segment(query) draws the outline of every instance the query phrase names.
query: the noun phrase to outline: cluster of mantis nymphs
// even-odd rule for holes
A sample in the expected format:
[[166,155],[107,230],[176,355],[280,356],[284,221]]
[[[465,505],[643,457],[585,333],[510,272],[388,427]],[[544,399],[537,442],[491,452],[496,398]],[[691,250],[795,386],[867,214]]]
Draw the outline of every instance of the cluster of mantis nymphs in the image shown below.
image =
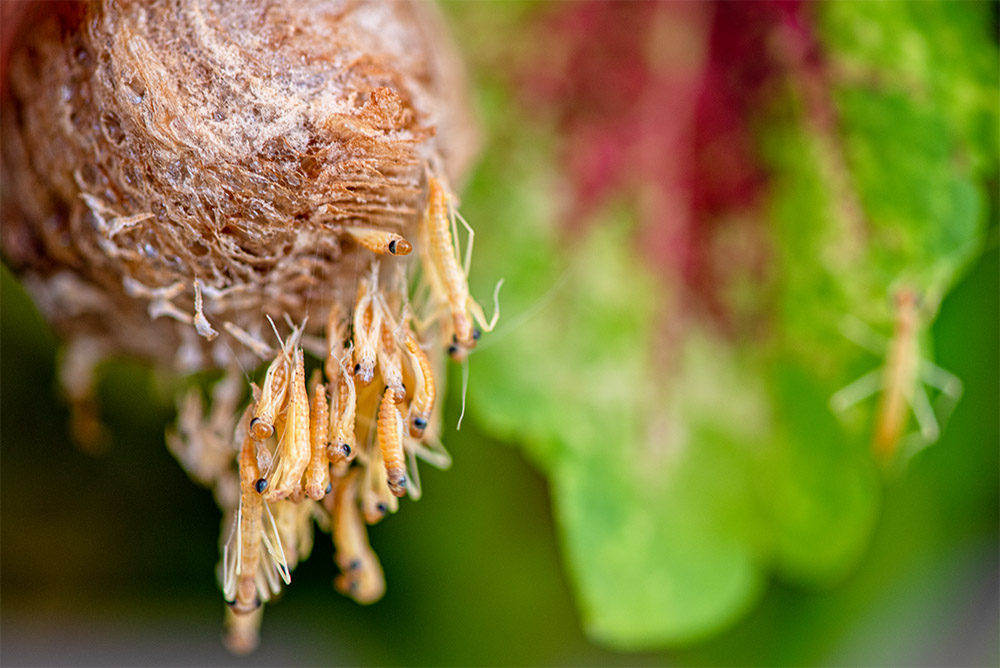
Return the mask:
[[[380,256],[407,255],[414,246],[399,234],[370,228],[345,228],[358,245],[374,253],[372,264],[359,278],[356,298],[349,314],[335,301],[326,324],[325,359],[307,381],[302,326],[291,328],[270,363],[261,385],[252,384],[252,398],[235,427],[236,442],[220,445],[231,457],[225,468],[232,472],[233,445],[238,445],[238,502],[235,488],[227,494],[222,480],[213,481],[220,504],[233,509],[225,521],[221,581],[226,602],[230,646],[240,652],[256,645],[263,604],[290,582],[291,570],[312,551],[313,522],[332,534],[339,574],[334,583],[339,590],[362,604],[374,602],[384,594],[385,584],[380,562],[368,543],[367,528],[398,508],[400,497],[420,498],[417,458],[444,469],[451,461],[440,440],[440,413],[437,389],[447,355],[462,362],[483,331],[491,331],[499,313],[488,322],[469,292],[467,281],[469,250],[464,265],[458,261],[456,214],[448,191],[437,179],[429,178],[429,201],[420,224],[421,284],[427,288],[423,312],[441,316],[433,341],[443,334],[445,345],[422,345],[420,334],[423,327],[412,310],[405,289],[380,283]],[[178,426],[190,442],[202,422],[200,406],[182,408]],[[233,396],[237,388],[217,389],[212,414],[235,416]],[[192,448],[174,435],[172,448],[191,473],[198,478]]]

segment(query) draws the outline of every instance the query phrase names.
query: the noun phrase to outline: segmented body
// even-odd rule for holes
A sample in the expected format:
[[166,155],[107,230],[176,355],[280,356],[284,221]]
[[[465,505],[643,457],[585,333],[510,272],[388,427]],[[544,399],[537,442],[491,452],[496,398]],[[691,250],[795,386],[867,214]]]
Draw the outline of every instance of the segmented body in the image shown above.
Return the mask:
[[341,307],[335,302],[330,309],[326,326],[327,344],[327,352],[324,362],[324,371],[328,380],[333,383],[339,374],[341,358],[346,355],[345,348],[347,341],[347,330],[349,322],[343,314]]
[[335,463],[353,460],[357,453],[355,438],[356,390],[352,371],[342,359],[341,366],[341,373],[338,378],[337,386],[331,397],[332,407],[330,413],[332,442],[327,450],[327,456],[330,461]]
[[402,366],[398,347],[393,337],[392,324],[388,317],[384,317],[381,332],[381,345],[378,352],[378,363],[384,382],[392,393],[394,402],[398,404],[403,402],[406,397],[406,389],[403,382]]
[[325,387],[318,369],[314,374],[311,384],[312,396],[310,415],[310,444],[311,448],[310,457],[304,480],[304,489],[306,496],[314,500],[319,500],[327,493],[327,489],[330,483],[329,462],[327,458],[329,419],[329,406]]
[[395,400],[391,388],[387,388],[383,396],[378,415],[378,439],[386,474],[388,487],[392,494],[398,497],[405,495],[407,482],[403,446],[403,419],[395,404]]
[[[453,343],[466,351],[475,346],[476,338],[472,320],[468,312],[467,307],[470,297],[465,271],[458,261],[451,229],[450,196],[439,179],[431,177],[429,181],[429,197],[428,206],[424,219],[429,256],[444,290],[450,313],[453,330]],[[453,353],[453,357],[461,352],[457,349]]]
[[909,414],[908,410],[918,378],[919,354],[917,336],[917,296],[913,291],[905,290],[896,295],[897,309],[895,331],[888,353],[882,379],[882,391],[879,398],[873,446],[875,453],[883,459],[891,458],[906,426]]
[[274,593],[280,592],[280,581],[290,583],[290,574],[283,552],[280,538],[267,505],[259,493],[260,481],[255,442],[246,430],[246,417],[242,423],[245,435],[239,454],[240,494],[233,531],[223,550],[223,591],[233,613],[242,616],[253,612]]
[[364,521],[359,510],[357,498],[360,478],[363,472],[355,468],[339,483],[334,491],[333,525],[332,530],[335,549],[335,559],[342,572],[335,581],[338,590],[360,603],[372,603],[383,596],[385,588],[383,572],[377,557],[370,546]]
[[367,282],[363,280],[360,285],[358,298],[356,302],[353,321],[355,376],[356,383],[363,386],[368,385],[373,379],[379,345],[382,320],[381,310],[376,307],[370,288]]
[[387,481],[386,469],[382,462],[381,452],[374,446],[368,451],[367,464],[365,471],[365,483],[360,495],[362,513],[367,524],[375,524],[381,521],[388,512],[394,512],[398,507],[398,499],[390,493]]
[[239,533],[239,550],[235,593],[231,607],[236,614],[248,614],[261,605],[261,597],[257,594],[256,574],[260,565],[263,524],[263,500],[254,487],[260,477],[252,440],[249,436],[244,439],[239,456],[239,464],[241,495],[238,513]]
[[409,358],[415,381],[415,385],[407,420],[410,437],[421,438],[428,424],[435,399],[436,390],[433,371],[426,353],[420,346],[413,332],[407,328],[406,332],[405,347]]

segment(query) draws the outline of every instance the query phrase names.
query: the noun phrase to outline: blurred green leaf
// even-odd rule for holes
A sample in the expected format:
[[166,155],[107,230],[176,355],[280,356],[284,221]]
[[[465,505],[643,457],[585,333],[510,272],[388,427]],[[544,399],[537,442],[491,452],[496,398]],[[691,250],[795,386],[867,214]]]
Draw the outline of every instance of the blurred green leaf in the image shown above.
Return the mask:
[[769,570],[802,585],[825,587],[843,580],[864,555],[879,514],[881,480],[869,449],[874,400],[837,415],[827,405],[832,394],[882,362],[840,334],[844,316],[852,315],[890,335],[894,289],[912,285],[929,299],[922,328],[929,328],[940,300],[982,244],[985,203],[983,178],[995,172],[996,80],[995,47],[982,27],[984,6],[844,2],[817,7],[821,38],[829,58],[827,99],[840,122],[832,129],[810,119],[810,103],[793,84],[760,127],[761,154],[772,170],[767,226],[774,255],[774,284],[752,286],[751,304],[770,304],[764,338],[725,338],[694,321],[679,324],[680,336],[663,336],[678,295],[643,266],[632,247],[631,212],[625,206],[605,211],[594,227],[572,233],[552,227],[560,188],[548,139],[509,122],[503,111],[512,107],[500,84],[487,88],[493,145],[486,150],[491,159],[466,193],[465,210],[469,219],[501,221],[477,232],[477,264],[472,277],[505,276],[502,323],[471,360],[472,375],[490,379],[473,383],[470,398],[476,414],[495,434],[517,441],[549,476],[566,556],[590,636],[616,647],[637,648],[684,642],[713,633],[740,616],[759,598]]

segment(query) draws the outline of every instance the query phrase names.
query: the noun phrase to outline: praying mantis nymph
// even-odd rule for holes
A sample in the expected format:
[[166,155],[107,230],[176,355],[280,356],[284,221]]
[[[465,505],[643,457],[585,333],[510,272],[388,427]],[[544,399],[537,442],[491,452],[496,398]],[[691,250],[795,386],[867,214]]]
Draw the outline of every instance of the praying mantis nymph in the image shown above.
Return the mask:
[[353,334],[355,367],[354,371],[356,384],[363,386],[368,385],[374,379],[374,371],[377,359],[377,352],[381,342],[382,311],[376,303],[375,296],[378,290],[378,265],[374,264],[369,276],[360,280],[353,315]]
[[336,387],[331,389],[331,408],[329,412],[330,425],[329,430],[330,442],[327,448],[327,457],[330,462],[336,463],[353,460],[357,454],[355,430],[357,397],[353,373],[346,363],[346,359],[350,357],[350,350],[340,361],[341,372],[338,376]]
[[386,474],[388,488],[394,496],[401,497],[405,495],[407,482],[405,461],[403,449],[403,419],[396,405],[392,388],[386,387],[378,413],[378,439]]
[[[495,309],[492,319],[487,320],[480,305],[471,297],[468,285],[468,277],[474,233],[472,229],[457,213],[451,201],[451,196],[440,180],[431,176],[428,180],[429,193],[427,208],[422,220],[422,238],[426,244],[426,263],[432,287],[446,303],[451,317],[451,341],[448,348],[449,355],[456,361],[462,361],[476,344],[482,331],[491,332],[494,328],[499,316],[499,308]],[[453,223],[456,218],[461,221],[468,231],[469,239],[464,264],[459,263],[453,231]],[[497,292],[502,284],[502,279],[497,286]],[[481,329],[474,327],[474,321]]]
[[287,585],[290,581],[290,575],[277,527],[266,502],[257,490],[260,473],[257,464],[254,440],[248,433],[243,442],[239,453],[240,498],[232,533],[224,548],[223,561],[223,593],[234,613],[242,615],[249,614],[261,606],[262,602],[269,600],[271,594],[280,592],[279,577]]
[[394,402],[398,404],[403,402],[406,397],[406,388],[404,384],[399,348],[394,338],[395,324],[383,298],[378,300],[383,313],[381,332],[381,339],[377,354],[378,364],[383,380],[392,393]]
[[382,229],[370,227],[361,227],[353,226],[344,228],[344,231],[360,245],[375,253],[383,255],[405,256],[412,252],[413,246],[403,236],[397,233]]
[[334,501],[332,515],[332,532],[335,549],[335,559],[342,572],[335,581],[338,590],[360,603],[369,604],[381,598],[385,590],[384,576],[378,559],[369,544],[365,522],[358,507],[358,492],[362,471],[355,468],[339,483],[334,491]]
[[284,409],[293,373],[293,350],[297,346],[302,333],[302,329],[294,329],[282,345],[281,350],[268,368],[254,414],[249,427],[250,432],[257,441],[264,441],[273,435],[276,416]]
[[324,371],[329,381],[334,382],[339,374],[340,360],[350,352],[345,349],[350,345],[347,334],[349,319],[345,317],[339,303],[335,302],[330,309],[326,326],[327,346],[327,352],[324,361]]
[[429,422],[435,399],[436,386],[434,376],[430,361],[426,353],[420,346],[415,335],[409,327],[408,323],[404,322],[405,327],[404,340],[405,348],[408,356],[415,381],[414,393],[410,403],[407,420],[409,435],[415,438],[421,438]]
[[[940,436],[941,426],[924,385],[937,389],[941,394],[942,412],[947,415],[961,396],[962,384],[958,377],[921,357],[919,341],[921,323],[919,292],[909,287],[903,287],[894,294],[895,320],[892,339],[887,343],[863,323],[855,319],[845,320],[844,333],[851,340],[875,354],[885,356],[885,365],[868,373],[831,396],[830,404],[835,412],[841,412],[874,394],[879,392],[872,443],[873,454],[884,464],[894,460],[903,443],[908,454],[935,442]],[[909,435],[905,434],[910,410],[916,420],[918,431]]]
[[329,463],[327,455],[329,420],[328,413],[329,409],[326,388],[318,368],[314,373],[310,384],[312,395],[310,415],[310,459],[306,471],[303,485],[306,496],[313,500],[320,500],[327,493],[327,489],[330,484]]
[[264,498],[272,502],[288,497],[301,488],[302,477],[309,463],[311,451],[309,434],[310,420],[310,410],[304,375],[304,355],[301,348],[296,348],[294,354],[294,368],[283,428],[279,435],[279,440],[271,469],[266,476],[268,483]]
[[388,485],[386,469],[383,463],[380,450],[376,444],[371,443],[367,453],[364,484],[360,494],[361,508],[364,519],[369,524],[375,524],[381,521],[387,513],[394,512],[398,509],[398,498],[391,493]]

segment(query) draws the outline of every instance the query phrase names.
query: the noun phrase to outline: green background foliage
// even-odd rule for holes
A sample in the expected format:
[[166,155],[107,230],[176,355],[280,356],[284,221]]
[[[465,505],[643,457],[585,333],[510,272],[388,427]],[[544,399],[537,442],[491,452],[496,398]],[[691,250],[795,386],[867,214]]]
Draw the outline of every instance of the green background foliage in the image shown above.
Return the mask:
[[[895,3],[866,6],[846,2],[816,6],[840,125],[831,131],[812,121],[815,104],[794,81],[773,101],[758,138],[772,177],[766,221],[776,269],[774,280],[754,287],[772,307],[765,336],[724,339],[707,326],[689,325],[680,339],[654,334],[657,305],[676,296],[645,271],[629,234],[634,225],[627,209],[607,211],[586,233],[552,240],[549,212],[512,190],[534,188],[553,193],[551,160],[510,150],[525,133],[497,119],[502,138],[467,194],[475,220],[498,214],[510,224],[485,228],[476,239],[491,250],[478,275],[507,272],[507,311],[529,312],[533,302],[547,307],[496,335],[496,347],[477,356],[475,368],[493,382],[474,386],[471,396],[484,424],[524,445],[550,479],[567,564],[590,637],[614,647],[634,649],[690,642],[722,629],[761,597],[770,573],[794,585],[824,588],[841,584],[865,555],[880,515],[885,479],[870,454],[874,399],[836,415],[827,402],[838,389],[884,362],[841,335],[840,324],[847,315],[866,320],[889,338],[894,317],[892,295],[901,285],[917,289],[925,299],[921,329],[933,322],[939,301],[984,243],[988,179],[996,173],[997,68],[995,48],[985,29],[988,6]],[[533,254],[548,246],[551,269],[545,273],[533,261],[522,271],[508,260]],[[846,196],[858,197],[861,210],[853,220],[840,204]],[[933,335],[922,330],[928,357]],[[671,364],[655,363],[666,353]]]

